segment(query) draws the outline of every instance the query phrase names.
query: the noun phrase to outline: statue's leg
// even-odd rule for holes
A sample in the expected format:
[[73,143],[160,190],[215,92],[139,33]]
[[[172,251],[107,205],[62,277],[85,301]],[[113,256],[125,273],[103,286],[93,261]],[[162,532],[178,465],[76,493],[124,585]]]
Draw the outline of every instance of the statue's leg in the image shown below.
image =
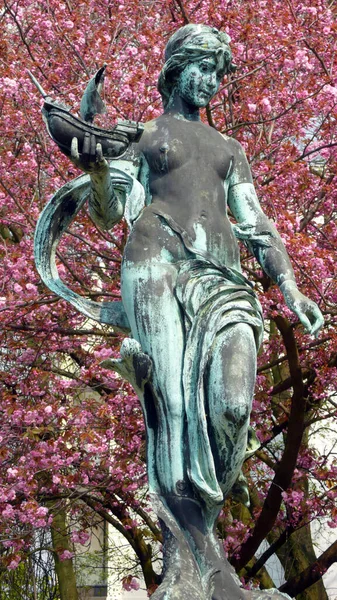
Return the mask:
[[186,481],[186,457],[184,453],[185,425],[182,383],[182,373],[185,338],[181,312],[174,294],[174,290],[177,268],[173,264],[150,260],[146,263],[138,264],[130,263],[124,264],[122,276],[122,292],[123,302],[132,330],[133,336],[140,342],[142,349],[153,361],[153,371],[151,381],[155,406],[155,456],[148,459],[155,461],[155,471],[159,488],[149,490],[161,494],[175,493],[177,482]]
[[[177,269],[174,265],[150,261],[146,264],[138,265],[127,264],[123,270],[122,289],[123,301],[132,329],[133,335],[140,343],[144,352],[149,355],[153,363],[152,386],[156,412],[156,427],[154,457],[149,456],[148,461],[155,461],[156,487],[151,489],[159,496],[181,530],[195,560],[200,577],[199,596],[195,596],[195,590],[199,588],[194,575],[190,582],[193,591],[190,595],[193,600],[210,600],[210,574],[222,568],[223,556],[214,547],[213,532],[206,506],[195,498],[187,477],[188,458],[190,449],[186,445],[187,438],[182,380],[185,340],[185,335],[180,306],[176,300],[174,292]],[[179,560],[174,574],[168,572],[166,579],[173,583],[168,596],[159,589],[155,597],[161,600],[169,597],[173,600],[190,598],[188,589],[189,579],[187,567],[192,574],[193,565],[187,561],[184,545],[176,534],[178,552],[183,572],[179,572]],[[227,568],[225,579],[226,589],[220,600],[240,600],[243,596]],[[165,524],[170,527],[169,520]]]
[[218,479],[225,496],[229,493],[239,473],[245,455],[249,422],[256,376],[256,347],[252,328],[248,324],[240,323],[228,327],[217,336],[212,347],[211,356],[207,370],[206,376],[208,411],[212,450]]
[[133,335],[141,345],[142,349],[151,359],[153,366],[150,397],[152,406],[147,405],[148,399],[144,396],[144,409],[146,413],[156,413],[151,418],[147,415],[148,427],[152,427],[151,436],[153,440],[152,453],[148,453],[149,488],[153,498],[154,508],[164,523],[163,529],[164,579],[162,584],[153,596],[158,600],[186,600],[205,600],[200,579],[199,569],[186,538],[186,533],[180,517],[172,507],[167,507],[166,498],[178,494],[180,489],[188,487],[187,474],[186,424],[182,384],[182,374],[185,337],[181,312],[174,291],[177,268],[171,264],[162,264],[158,260],[140,264],[124,262],[122,276],[122,292],[123,302],[132,330]]
[[[229,493],[239,474],[246,451],[247,436],[256,374],[256,347],[252,328],[247,323],[233,324],[220,332],[214,342],[205,378],[205,384],[207,388],[207,410],[209,421],[210,440],[218,479],[225,496]],[[225,581],[221,572],[214,576],[215,589],[211,600],[223,600],[225,592]],[[214,532],[214,548],[218,547],[218,552],[223,555],[222,547],[218,542]]]

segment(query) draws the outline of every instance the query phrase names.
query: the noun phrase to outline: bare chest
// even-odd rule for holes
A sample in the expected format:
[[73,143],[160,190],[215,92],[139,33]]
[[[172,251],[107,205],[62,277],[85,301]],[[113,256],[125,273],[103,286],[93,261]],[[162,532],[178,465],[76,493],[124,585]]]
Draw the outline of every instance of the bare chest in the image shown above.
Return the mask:
[[233,157],[224,139],[216,130],[201,123],[188,122],[172,118],[156,121],[146,132],[141,143],[141,149],[145,156],[152,176],[166,175],[178,169],[182,169],[186,172],[186,176],[194,178],[206,170],[216,175],[223,180],[227,177],[231,168]]

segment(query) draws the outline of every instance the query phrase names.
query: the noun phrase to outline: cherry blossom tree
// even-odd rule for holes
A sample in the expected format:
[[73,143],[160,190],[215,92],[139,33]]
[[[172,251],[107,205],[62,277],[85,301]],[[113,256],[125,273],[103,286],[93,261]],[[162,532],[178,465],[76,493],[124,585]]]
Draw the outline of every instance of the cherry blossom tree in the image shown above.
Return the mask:
[[[242,267],[261,292],[266,328],[265,342],[259,357],[258,378],[251,422],[262,445],[243,466],[251,494],[249,510],[234,495],[226,503],[219,528],[231,561],[247,584],[275,585],[264,566],[269,555],[276,553],[285,571],[284,592],[302,599],[328,598],[321,577],[337,558],[337,541],[316,558],[309,524],[324,517],[327,528],[337,528],[336,449],[331,442],[322,453],[317,446],[317,431],[328,432],[337,414],[336,382],[337,354],[336,329],[337,197],[335,181],[337,152],[336,5],[328,0],[119,0],[39,0],[4,0],[1,12],[1,145],[0,152],[1,344],[0,365],[1,397],[0,492],[1,578],[26,564],[34,548],[34,531],[52,529],[52,540],[47,550],[55,557],[58,578],[73,577],[73,589],[60,593],[69,600],[78,598],[72,562],[74,542],[86,545],[92,521],[101,517],[121,532],[136,554],[149,592],[161,581],[154,569],[153,547],[160,541],[160,531],[149,510],[146,495],[145,442],[141,410],[130,386],[99,365],[106,357],[117,356],[122,337],[108,327],[90,322],[43,286],[33,264],[33,238],[38,215],[54,191],[79,173],[47,136],[40,113],[42,101],[26,73],[29,68],[49,94],[71,106],[75,114],[86,82],[104,62],[108,62],[105,97],[109,115],[97,122],[108,128],[118,117],[146,121],[160,114],[161,107],[156,85],[166,40],[178,27],[189,22],[208,23],[230,34],[237,72],[227,79],[203,117],[211,126],[238,139],[245,147],[263,209],[276,224],[290,254],[301,290],[319,303],[327,323],[318,340],[308,337],[287,310],[277,289],[242,247]],[[61,276],[74,290],[97,300],[119,298],[119,268],[127,231],[124,221],[108,233],[96,229],[84,207],[59,246],[58,263]],[[257,558],[257,549],[266,539],[266,550]],[[126,573],[126,587],[133,577]]]

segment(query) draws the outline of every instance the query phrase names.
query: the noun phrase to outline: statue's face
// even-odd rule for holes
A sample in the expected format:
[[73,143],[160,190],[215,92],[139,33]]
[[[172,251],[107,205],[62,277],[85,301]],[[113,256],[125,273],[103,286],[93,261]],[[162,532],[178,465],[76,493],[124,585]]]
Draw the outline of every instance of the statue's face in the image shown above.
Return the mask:
[[203,58],[198,61],[189,63],[185,68],[180,75],[176,85],[176,89],[181,98],[190,105],[200,108],[205,107],[218,90],[221,79],[215,58],[211,57]]

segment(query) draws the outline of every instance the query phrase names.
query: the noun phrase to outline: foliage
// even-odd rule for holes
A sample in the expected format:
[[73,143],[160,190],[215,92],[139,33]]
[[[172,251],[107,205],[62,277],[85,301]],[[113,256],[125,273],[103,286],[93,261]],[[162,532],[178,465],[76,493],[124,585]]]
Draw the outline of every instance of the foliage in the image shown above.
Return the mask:
[[8,569],[2,565],[0,573],[0,600],[60,600],[55,574],[55,567],[52,554],[46,552],[45,548],[51,545],[50,534],[49,530],[38,529],[34,536],[31,547],[32,551],[30,555],[25,561],[21,561],[16,569]]
[[[203,116],[212,126],[239,139],[248,155],[263,208],[275,222],[289,252],[302,291],[318,302],[326,318],[326,328],[316,341],[307,336],[284,305],[280,293],[243,250],[243,267],[261,291],[266,323],[266,340],[259,358],[258,380],[252,419],[263,447],[248,461],[245,470],[252,490],[251,511],[243,516],[243,506],[228,500],[222,529],[227,535],[226,547],[233,563],[246,576],[263,577],[253,563],[257,548],[265,538],[279,554],[286,547],[295,561],[297,548],[290,550],[289,542],[313,520],[326,516],[329,527],[337,527],[336,492],[336,454],[332,444],[322,454],[312,440],[313,425],[327,431],[337,412],[335,389],[337,363],[336,342],[336,265],[337,261],[336,124],[337,85],[335,64],[336,6],[327,0],[200,0],[63,0],[5,0],[1,15],[1,139],[0,160],[1,344],[0,377],[2,390],[1,411],[0,531],[3,547],[1,558],[4,569],[15,570],[34,548],[34,530],[47,528],[54,518],[49,504],[68,507],[70,521],[75,520],[78,541],[85,543],[93,512],[105,518],[123,534],[139,558],[149,590],[160,581],[153,570],[151,543],[161,537],[146,508],[143,422],[138,402],[128,385],[99,366],[102,360],[118,353],[120,338],[110,328],[90,323],[41,285],[33,260],[33,234],[38,215],[52,193],[78,173],[46,135],[40,113],[41,99],[25,71],[28,67],[52,96],[72,105],[75,112],[87,79],[106,61],[108,65],[105,98],[110,114],[100,122],[106,126],[118,117],[148,121],[162,111],[156,84],[167,37],[185,22],[205,22],[230,33],[237,72],[228,80]],[[127,230],[123,223],[107,234],[96,229],[84,208],[60,246],[58,259],[61,276],[76,290],[96,299],[119,297],[119,267]],[[319,563],[307,554],[299,570],[309,569],[311,577],[298,581],[283,557],[287,582],[283,589],[294,595],[311,586],[337,557],[336,543]],[[244,527],[235,517],[244,518]]]

